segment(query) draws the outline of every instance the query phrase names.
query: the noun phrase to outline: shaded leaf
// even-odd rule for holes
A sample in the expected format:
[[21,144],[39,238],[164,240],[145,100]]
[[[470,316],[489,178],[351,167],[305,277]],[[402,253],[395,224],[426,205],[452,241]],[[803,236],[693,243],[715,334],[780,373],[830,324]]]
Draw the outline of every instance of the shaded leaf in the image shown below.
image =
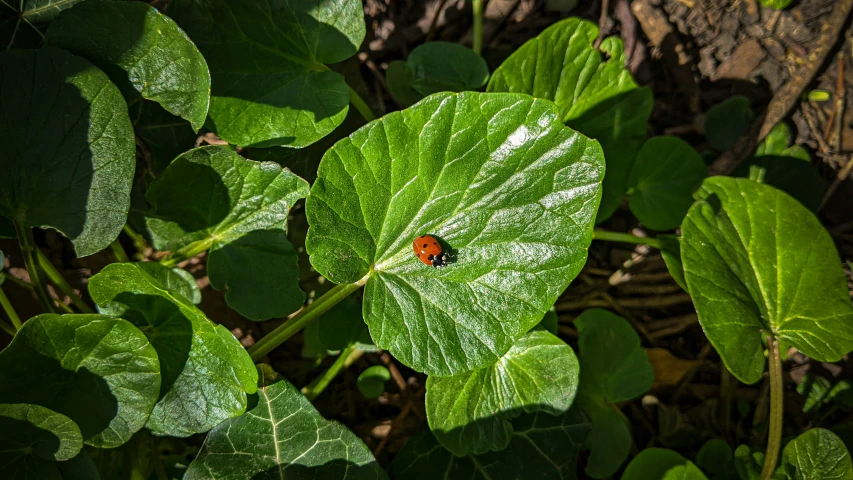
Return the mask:
[[[0,160],[0,214],[29,227],[50,227],[59,231],[71,241],[78,257],[90,255],[108,246],[119,234],[127,218],[135,160],[134,138],[124,99],[105,74],[84,59],[55,48],[47,48],[37,51],[9,50],[0,54],[0,118],[6,119],[0,124],[0,142],[6,151]],[[29,112],[21,122],[21,112]]]
[[263,147],[281,145],[304,147],[325,136],[341,123],[346,115],[349,99],[349,89],[343,77],[325,65],[343,61],[356,53],[365,35],[364,15],[361,2],[357,0],[307,0],[301,1],[275,0],[262,4],[249,0],[176,0],[171,2],[167,13],[189,34],[208,62],[211,75],[211,99],[207,126],[231,144]]
[[107,73],[129,101],[141,98],[157,102],[168,111],[189,121],[197,132],[205,121],[210,97],[210,77],[205,59],[187,36],[172,20],[145,3],[107,0],[89,0],[60,14],[51,24],[45,38],[45,44],[65,49],[90,60]]
[[90,279],[89,292],[102,311],[127,319],[142,329],[159,355],[163,380],[159,399],[146,426],[158,435],[185,436],[205,432],[223,421],[244,413],[247,403],[247,393],[255,393],[257,373],[251,358],[238,341],[227,329],[210,321],[182,295],[171,292],[140,264],[118,263],[109,265]]
[[747,132],[754,117],[748,97],[738,95],[729,98],[718,104],[711,107],[705,115],[704,128],[707,140],[713,147],[720,151],[724,151],[730,149],[740,137]]
[[673,450],[661,448],[647,448],[642,451],[630,462],[622,476],[622,480],[707,480],[707,478],[697,466]]
[[69,8],[83,0],[22,0],[19,2],[10,2],[13,3],[21,3],[20,16],[34,23],[45,23],[51,21],[62,11]]
[[793,480],[830,479],[848,480],[853,479],[853,463],[846,447],[839,437],[827,429],[819,428],[814,428],[800,435],[786,445],[782,452],[780,468]]
[[457,456],[503,450],[508,446],[513,434],[512,419],[522,414],[542,411],[557,416],[567,411],[574,400],[577,391],[579,371],[578,362],[573,350],[566,343],[546,331],[534,330],[521,337],[504,356],[491,366],[447,377],[429,377],[427,381],[426,406],[427,419],[433,434],[443,446]]
[[169,268],[154,262],[141,262],[133,264],[152,277],[163,286],[163,288],[172,292],[177,293],[194,305],[200,304],[202,299],[201,292],[195,279],[188,271],[180,268]]
[[367,398],[378,398],[385,390],[385,384],[392,378],[389,371],[384,365],[374,365],[364,370],[359,376],[357,380],[357,389]]
[[62,478],[54,461],[67,460],[78,454],[83,446],[83,441],[79,428],[71,419],[41,406],[24,404],[0,404],[0,460],[5,478],[42,480]]
[[325,350],[338,351],[356,343],[372,343],[367,327],[362,318],[362,304],[351,297],[347,297],[326,312],[315,322],[318,327],[319,340]]
[[706,180],[698,193],[699,199],[691,208],[682,226],[682,257],[687,285],[705,333],[732,374],[744,383],[758,382],[764,370],[763,336],[771,334],[817,361],[836,361],[853,348],[853,311],[840,259],[831,238],[814,215],[790,196],[772,187],[744,179],[714,177]]
[[435,41],[422,44],[413,49],[406,61],[406,65],[410,73],[411,87],[420,94],[424,96],[443,91],[458,92],[476,89],[486,84],[489,76],[488,68],[484,59],[470,49],[457,43]]
[[0,355],[0,403],[26,403],[41,406],[68,417],[78,425],[85,443],[105,448],[115,447],[128,441],[132,434],[144,426],[157,399],[161,381],[160,366],[155,350],[142,333],[130,323],[118,318],[92,314],[70,315],[43,314],[28,320]]
[[796,387],[796,391],[805,398],[802,410],[804,413],[808,413],[815,409],[819,409],[825,402],[832,386],[830,381],[824,377],[807,374],[803,377],[803,381]]
[[393,61],[388,64],[386,71],[386,82],[389,90],[393,97],[405,107],[411,106],[421,100],[424,96],[412,87],[412,75],[405,61]]
[[681,254],[680,237],[673,235],[667,235],[663,234],[656,237],[661,244],[661,255],[664,260],[668,271],[679,286],[686,291],[687,289],[686,282],[684,278],[684,270],[681,258]]
[[696,455],[695,460],[697,465],[709,473],[714,474],[721,472],[734,460],[733,451],[730,445],[725,441],[721,439],[711,439],[704,443]]
[[665,387],[672,387],[678,385],[682,378],[688,373],[702,363],[700,360],[686,360],[676,357],[668,350],[661,348],[649,348],[644,350],[653,369],[653,377],[654,379],[652,387],[653,390]]

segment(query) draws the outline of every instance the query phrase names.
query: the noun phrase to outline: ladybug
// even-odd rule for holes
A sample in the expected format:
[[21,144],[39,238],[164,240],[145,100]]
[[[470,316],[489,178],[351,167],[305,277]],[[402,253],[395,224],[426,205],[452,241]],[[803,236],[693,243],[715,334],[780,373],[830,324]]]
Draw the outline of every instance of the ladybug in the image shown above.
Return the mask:
[[439,242],[433,237],[429,235],[422,235],[413,240],[413,245],[414,253],[420,261],[427,265],[435,267],[443,267],[447,265],[448,254],[444,252]]

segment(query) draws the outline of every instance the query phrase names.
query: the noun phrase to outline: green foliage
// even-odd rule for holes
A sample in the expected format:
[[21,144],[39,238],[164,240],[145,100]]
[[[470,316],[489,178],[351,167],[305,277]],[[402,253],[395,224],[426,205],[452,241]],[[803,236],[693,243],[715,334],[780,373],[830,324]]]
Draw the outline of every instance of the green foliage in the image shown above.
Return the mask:
[[632,439],[624,418],[615,403],[633,399],[649,390],[653,380],[653,371],[645,352],[641,347],[639,338],[627,320],[603,309],[587,309],[574,322],[579,332],[579,352],[581,372],[581,382],[577,402],[591,418],[592,425],[587,444],[591,451],[585,473],[594,478],[603,478],[612,475],[627,457],[632,443]]
[[711,439],[704,443],[696,455],[695,460],[696,464],[705,471],[711,474],[716,478],[730,478],[735,474],[734,469],[734,453],[730,445],[725,441],[721,439]]
[[772,335],[818,361],[836,361],[853,348],[853,313],[846,281],[834,243],[816,217],[798,202],[775,188],[744,179],[714,177],[706,180],[697,194],[699,198],[691,208],[682,226],[682,257],[687,285],[705,333],[718,352],[729,371],[743,383],[754,383],[760,379],[764,369],[763,336]]
[[21,18],[29,22],[40,24],[48,22],[54,19],[62,10],[70,8],[83,0],[22,0],[19,2],[12,2],[12,4],[19,4],[20,8],[19,13]]
[[791,4],[793,0],[759,0],[761,4],[773,8],[777,10],[781,10],[787,7]]
[[3,474],[6,478],[19,479],[40,479],[61,478],[54,461],[68,460],[78,454],[83,446],[83,441],[80,430],[74,422],[66,416],[37,405],[19,404],[0,404],[0,462],[3,466]]
[[[607,172],[603,185],[603,194],[597,218],[599,222],[609,218],[618,206],[628,187],[628,179],[638,150],[645,140],[648,120],[653,104],[652,92],[647,88],[639,88],[624,65],[625,57],[621,40],[615,37],[606,38],[601,44],[600,51],[592,46],[599,32],[593,23],[575,18],[569,18],[552,25],[509,56],[493,74],[486,91],[524,93],[554,101],[560,107],[560,119],[570,127],[600,142],[607,162]],[[605,62],[602,54],[609,57]]]
[[426,408],[427,418],[433,434],[443,447],[458,456],[504,450],[509,445],[513,434],[513,419],[523,414],[540,411],[559,416],[570,408],[577,392],[579,372],[578,360],[570,346],[545,330],[534,330],[521,337],[504,356],[491,366],[447,377],[429,377],[427,381]]
[[243,415],[220,424],[209,433],[197,457],[190,465],[184,480],[242,478],[322,478],[348,480],[387,479],[368,448],[348,429],[336,422],[325,420],[299,391],[284,379],[265,381],[270,371],[268,366],[261,365],[262,375],[251,408]]
[[468,48],[456,43],[442,42],[428,42],[413,49],[406,62],[395,61],[390,64],[386,73],[386,79],[389,89],[398,101],[407,106],[412,105],[424,97],[437,92],[459,92],[476,89],[483,86],[489,78],[489,72],[485,60]]
[[356,53],[365,35],[362,5],[358,0],[306,0],[298,1],[276,0],[263,4],[248,0],[175,0],[170,3],[167,13],[186,31],[207,60],[211,76],[211,98],[207,126],[229,143],[245,146],[267,147],[281,145],[299,148],[309,145],[331,132],[345,119],[349,99],[349,89],[343,77],[325,65],[343,61]]
[[89,291],[94,301],[101,307],[101,311],[127,319],[142,330],[150,340],[159,357],[163,381],[158,401],[146,426],[156,434],[182,437],[206,431],[225,420],[243,414],[247,405],[247,394],[255,393],[257,377],[253,362],[241,345],[225,327],[213,323],[181,294],[169,290],[140,264],[117,263],[109,265],[90,280]]
[[128,321],[103,315],[67,315],[45,314],[27,320],[6,348],[0,354],[0,403],[22,403],[41,406],[71,419],[79,427],[84,443],[105,448],[116,447],[128,441],[133,434],[144,426],[157,399],[161,383],[160,365],[156,351],[143,334]]
[[[395,112],[367,125],[333,147],[322,160],[317,179],[305,204],[310,227],[305,245],[315,269],[335,283],[365,282],[363,314],[375,342],[408,366],[433,375],[450,375],[493,364],[525,333],[538,322],[583,265],[592,232],[592,222],[600,191],[603,163],[598,145],[560,124],[554,104],[521,95],[464,92],[460,94],[435,94],[403,112]],[[441,239],[456,256],[451,265],[440,270],[423,264],[413,254],[411,240],[425,233]]]
[[853,386],[848,380],[842,379],[833,385],[826,377],[806,374],[796,388],[797,392],[804,397],[804,402],[802,410],[804,413],[817,412],[825,405],[837,402],[842,405],[853,406]]
[[333,307],[315,322],[310,325],[315,325],[319,342],[324,350],[333,351],[340,351],[353,344],[361,344],[366,346],[372,344],[368,329],[362,318],[362,306],[360,302],[348,297]]
[[[72,241],[77,256],[87,256],[106,248],[119,234],[127,218],[134,167],[134,139],[126,105],[119,91],[106,75],[86,60],[59,49],[47,48],[38,51],[10,50],[0,53],[0,118],[5,119],[0,128],[0,140],[6,151],[0,158],[0,214],[29,227],[52,227]],[[28,112],[24,122],[19,120],[21,112]]]
[[361,373],[357,380],[357,389],[367,398],[378,398],[385,390],[385,384],[390,380],[391,375],[388,369],[382,365],[375,365],[368,368]]
[[704,124],[705,134],[708,141],[717,150],[724,151],[732,148],[737,140],[748,131],[754,117],[748,97],[738,95],[730,98],[710,108],[706,114]]
[[681,258],[681,252],[680,237],[673,235],[660,235],[656,237],[661,244],[661,255],[664,260],[668,271],[672,277],[682,289],[687,290],[686,282],[684,278],[684,270]]
[[621,478],[623,480],[706,480],[708,479],[696,465],[672,450],[660,448],[647,448],[641,452],[630,462]]
[[410,106],[421,100],[424,96],[412,87],[412,81],[410,72],[406,62],[402,61],[393,61],[389,63],[386,72],[386,82],[389,90],[393,97],[401,104],[406,107]]
[[853,479],[853,463],[846,447],[839,437],[830,431],[822,428],[816,428],[807,431],[788,443],[783,450],[780,468],[792,480],[831,479],[848,480]]
[[205,59],[183,31],[170,19],[145,3],[107,0],[89,0],[63,12],[52,22],[45,38],[45,44],[65,49],[90,60],[107,73],[129,101],[141,98],[157,102],[168,111],[189,121],[197,132],[207,117],[210,92],[210,77]]

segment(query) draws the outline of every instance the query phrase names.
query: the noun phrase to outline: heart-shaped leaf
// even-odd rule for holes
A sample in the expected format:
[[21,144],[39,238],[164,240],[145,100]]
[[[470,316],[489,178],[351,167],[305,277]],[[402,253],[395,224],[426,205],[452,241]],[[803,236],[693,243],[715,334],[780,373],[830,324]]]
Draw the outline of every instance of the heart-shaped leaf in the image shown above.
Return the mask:
[[385,390],[385,384],[390,380],[391,375],[388,369],[382,365],[373,365],[362,372],[357,379],[357,389],[367,398],[378,398]]
[[542,412],[522,415],[513,420],[513,433],[508,447],[500,452],[488,452],[482,455],[458,457],[442,447],[431,433],[427,431],[409,441],[405,448],[396,457],[389,470],[392,479],[419,480],[432,480],[438,478],[481,480],[513,480],[529,478],[534,471],[539,478],[574,479],[578,454],[582,448],[590,427],[585,415],[576,407],[557,417]]
[[158,435],[185,436],[205,432],[223,421],[244,413],[247,403],[247,393],[255,393],[257,372],[247,352],[227,329],[210,321],[182,295],[171,292],[140,264],[118,263],[109,265],[90,279],[89,292],[102,311],[127,319],[142,329],[159,355],[163,379],[159,399],[146,426]]
[[0,140],[6,152],[0,157],[0,214],[29,227],[53,227],[71,240],[78,256],[90,255],[108,246],[119,234],[127,219],[135,161],[134,137],[125,102],[116,86],[111,83],[106,75],[86,60],[59,49],[47,48],[38,51],[10,50],[0,54],[0,100]]
[[37,480],[61,478],[54,462],[69,459],[78,454],[83,446],[83,440],[79,429],[73,421],[65,416],[38,405],[18,404],[0,404],[0,463],[3,467],[3,476],[12,479],[32,479]]
[[623,480],[709,480],[697,466],[673,450],[661,448],[647,448],[641,452],[630,462],[621,478]]
[[147,222],[158,248],[197,253],[210,249],[208,272],[212,286],[219,290],[227,289],[226,300],[231,307],[252,320],[264,320],[289,314],[302,306],[304,294],[298,287],[297,255],[285,232],[289,208],[308,193],[308,183],[273,162],[257,162],[246,159],[227,147],[211,146],[191,150],[176,158],[150,188],[146,197],[152,207]]
[[262,381],[258,388],[254,405],[243,415],[220,424],[209,433],[200,452],[187,471],[184,480],[209,480],[239,478],[306,478],[353,480],[387,478],[370,451],[352,432],[339,423],[324,419],[305,396],[285,379],[266,384]]
[[814,428],[803,433],[787,444],[783,450],[780,467],[788,476],[792,480],[831,479],[853,479],[853,463],[846,447],[840,438],[829,430],[821,428]]
[[[434,94],[409,109],[392,113],[363,127],[334,146],[321,161],[318,177],[305,204],[310,227],[305,245],[315,269],[335,283],[366,282],[363,313],[374,341],[408,366],[435,375],[452,375],[495,363],[524,334],[540,320],[584,264],[600,193],[603,162],[599,145],[560,124],[555,104],[524,95],[465,92],[458,94]],[[425,233],[437,237],[455,257],[451,265],[441,269],[422,264],[412,251],[412,240]]]
[[835,362],[853,348],[853,314],[846,279],[833,241],[814,215],[793,198],[775,188],[748,180],[725,177],[713,177],[705,180],[697,194],[700,198],[691,208],[682,225],[682,257],[687,285],[706,335],[731,373],[744,383],[756,383],[764,372],[763,337],[770,334],[819,361]]
[[687,143],[675,137],[661,136],[648,139],[639,151],[628,182],[631,212],[647,227],[656,230],[668,230],[678,227],[693,202],[693,193],[707,175],[707,167],[701,156]]
[[[425,96],[439,92],[459,92],[476,89],[485,85],[489,75],[488,67],[484,59],[470,49],[457,43],[436,41],[422,44],[413,49],[406,62],[393,62],[389,65],[386,75],[389,88],[398,100],[408,105],[413,104]],[[404,70],[400,70],[403,65]]]
[[206,119],[210,95],[210,77],[205,59],[187,36],[172,20],[145,3],[107,0],[89,0],[60,14],[51,24],[45,38],[45,44],[65,49],[90,60],[107,73],[129,101],[136,100],[140,97],[157,102],[168,111],[189,121],[197,132]]
[[45,314],[33,318],[24,323],[7,348],[0,352],[0,403],[24,403],[42,406],[68,417],[78,425],[85,443],[104,448],[120,446],[144,426],[157,400],[161,382],[160,365],[154,348],[139,330],[127,321],[103,315],[67,315]]
[[556,415],[566,412],[574,400],[577,391],[579,370],[577,358],[570,346],[545,330],[534,330],[521,337],[504,356],[493,365],[448,377],[429,377],[427,383],[426,410],[430,428],[435,436],[444,447],[456,455],[481,454],[490,450],[498,452],[507,447],[513,435],[512,419],[522,414],[540,411]]
[[727,474],[729,475],[723,478],[730,478],[735,476],[733,460],[733,451],[730,445],[725,441],[721,439],[711,439],[704,443],[696,455],[695,460],[696,464],[705,471],[711,474],[714,474],[714,478]]
[[[645,139],[648,119],[653,105],[652,92],[647,88],[639,88],[624,65],[625,57],[621,40],[615,37],[605,39],[598,50],[592,46],[599,32],[593,23],[577,18],[570,18],[554,24],[514,52],[492,75],[487,88],[488,92],[509,92],[526,93],[538,98],[553,100],[560,108],[560,118],[569,126],[601,143],[607,164],[603,195],[597,219],[601,222],[612,215],[627,190],[627,184],[636,154]],[[602,54],[610,58],[605,61]]]
[[754,117],[748,97],[738,95],[729,98],[722,102],[710,108],[705,115],[704,128],[708,142],[717,150],[724,151],[732,148],[740,136],[744,135],[749,129]]
[[636,333],[627,320],[606,310],[596,308],[585,310],[574,322],[579,332],[579,353],[582,376],[577,403],[585,410],[592,420],[592,429],[588,443],[591,451],[586,473],[594,478],[604,478],[613,474],[627,457],[632,443],[632,439],[624,418],[615,403],[630,400],[648,391],[654,379],[652,367]]
[[276,0],[263,4],[250,0],[176,0],[171,2],[167,13],[189,34],[208,62],[212,80],[208,127],[229,143],[245,146],[275,146],[304,147],[325,136],[341,123],[346,115],[349,99],[349,89],[343,77],[325,66],[342,61],[356,54],[365,34],[364,13],[360,0]]
[[411,73],[405,61],[393,61],[388,64],[386,72],[386,81],[389,91],[395,99],[405,107],[411,106],[421,100],[424,96],[412,87],[412,82]]

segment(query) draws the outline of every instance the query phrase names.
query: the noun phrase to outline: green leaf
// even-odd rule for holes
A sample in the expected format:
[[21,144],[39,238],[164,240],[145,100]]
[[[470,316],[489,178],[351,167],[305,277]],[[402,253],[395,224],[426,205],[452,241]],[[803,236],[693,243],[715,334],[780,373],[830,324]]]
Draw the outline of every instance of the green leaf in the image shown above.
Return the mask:
[[272,162],[257,162],[246,159],[226,147],[210,146],[191,150],[176,158],[159,178],[153,182],[146,196],[152,207],[148,214],[148,222],[156,248],[199,253],[209,249],[208,272],[212,286],[219,291],[227,288],[226,300],[231,307],[252,320],[264,320],[289,314],[302,306],[305,294],[298,287],[297,255],[285,232],[289,209],[309,192],[307,182]]
[[606,310],[594,308],[585,310],[574,322],[579,332],[579,352],[581,372],[581,381],[577,402],[591,418],[592,429],[588,443],[591,451],[586,473],[593,478],[603,478],[614,474],[627,457],[632,441],[625,419],[614,404],[632,399],[650,390],[653,379],[652,367],[635,331],[625,319]]
[[738,475],[741,480],[759,480],[764,462],[764,453],[753,449],[746,445],[739,445],[735,451],[734,458],[735,467]]
[[553,307],[547,311],[540,322],[535,328],[540,328],[554,335],[558,335],[558,328],[559,320],[558,316],[554,307]]
[[412,87],[412,75],[405,61],[393,61],[388,64],[386,72],[386,82],[389,90],[393,97],[405,107],[411,106],[421,100],[424,96]]
[[803,377],[802,382],[796,387],[796,391],[805,398],[802,410],[804,413],[808,413],[815,409],[819,409],[825,402],[832,386],[830,381],[824,377],[807,374]]
[[819,428],[814,428],[800,435],[786,445],[782,452],[781,467],[792,480],[830,479],[849,480],[853,479],[853,463],[846,447],[839,437],[827,429]]
[[707,167],[699,154],[687,143],[675,137],[661,136],[648,139],[639,151],[628,182],[630,198],[630,210],[646,227],[656,230],[670,230],[678,227],[693,202],[692,194],[707,175]]
[[781,10],[785,8],[791,4],[793,0],[759,0],[761,4],[773,8],[777,10]]
[[[71,459],[66,461],[56,463],[56,466],[61,476],[62,480],[102,480],[96,466],[85,449],[82,449],[78,455]],[[44,480],[42,477],[38,480]]]
[[[807,97],[808,100],[816,102],[825,102],[827,101],[832,97],[829,91],[819,89],[815,89],[808,92]],[[789,4],[791,0],[779,0],[782,2],[787,2],[785,5]]]
[[732,148],[737,140],[748,131],[754,117],[748,97],[736,95],[710,108],[705,115],[704,129],[707,140],[713,147],[720,151],[724,151]]
[[[518,49],[493,73],[486,90],[490,92],[509,92],[526,93],[538,98],[553,100],[560,108],[560,119],[570,127],[600,142],[607,162],[607,174],[604,180],[604,190],[597,220],[602,222],[615,211],[627,189],[627,184],[636,154],[646,137],[647,124],[653,105],[652,92],[647,88],[639,88],[624,65],[625,59],[621,40],[611,36],[603,41],[598,52],[593,46],[599,32],[593,23],[577,18],[570,18],[554,24]],[[602,54],[610,58],[605,61]]]
[[220,424],[209,433],[197,457],[190,465],[183,480],[208,480],[240,478],[308,478],[352,480],[387,478],[370,451],[351,431],[337,422],[325,420],[315,409],[307,398],[286,380],[282,379],[272,383],[260,384],[252,407],[243,415]]
[[328,69],[326,65],[340,62],[356,54],[365,34],[363,6],[359,0],[275,0],[262,4],[249,0],[176,0],[171,2],[167,13],[189,34],[209,64],[212,82],[208,126],[222,138],[232,144],[262,147],[280,145],[304,147],[327,135],[345,119],[349,101],[349,90],[343,76]]
[[390,380],[391,376],[389,371],[384,365],[375,365],[368,368],[361,373],[357,380],[357,389],[367,398],[378,398],[385,390],[385,384]]
[[334,351],[339,351],[358,342],[371,343],[370,336],[367,327],[362,318],[362,304],[348,296],[324,314],[315,322],[318,326],[319,339],[325,350]]
[[485,85],[489,75],[488,68],[484,59],[470,49],[457,43],[435,41],[422,44],[413,49],[406,62],[407,67],[410,73],[411,87],[420,94],[424,96],[443,91],[458,92],[476,89]]
[[707,480],[707,478],[697,466],[674,451],[662,448],[647,448],[642,451],[630,462],[622,476],[621,480]]
[[792,134],[788,125],[784,122],[780,122],[774,126],[765,138],[756,148],[755,156],[764,156],[781,155],[791,145],[792,139]]
[[[533,99],[525,95],[465,92],[458,94],[435,94],[410,108],[370,123],[333,147],[322,160],[317,178],[306,201],[306,213],[310,226],[305,245],[315,269],[335,283],[365,282],[363,314],[375,342],[409,367],[435,375],[452,375],[495,363],[524,334],[538,322],[582,267],[591,238],[604,164],[598,144],[565,127],[558,121],[556,108],[551,102]],[[434,235],[456,256],[452,265],[441,269],[422,264],[413,253],[412,240],[422,234]]]
[[159,356],[163,379],[159,399],[146,426],[155,434],[185,437],[197,433],[205,432],[223,421],[244,413],[247,403],[247,393],[255,393],[257,377],[253,362],[242,346],[225,327],[213,323],[181,294],[174,293],[149,273],[144,264],[118,263],[109,265],[90,279],[89,292],[102,311],[125,318],[143,330]]
[[61,478],[54,462],[69,459],[78,454],[83,446],[83,441],[79,428],[70,418],[38,405],[18,404],[0,404],[0,463],[3,467],[4,477],[12,479],[31,479],[40,480]]
[[172,292],[180,295],[194,305],[200,304],[202,299],[201,292],[195,279],[188,271],[180,268],[169,268],[154,262],[142,262],[133,264],[152,277],[163,286],[163,288]]
[[764,372],[763,337],[771,334],[817,361],[835,362],[853,348],[853,314],[846,279],[833,241],[814,215],[793,198],[775,188],[748,180],[725,177],[713,177],[705,180],[698,193],[699,199],[691,208],[682,226],[682,257],[687,285],[706,335],[734,376],[744,383],[756,383]]
[[709,473],[714,474],[721,472],[733,461],[733,451],[730,445],[725,441],[721,439],[711,439],[704,443],[696,455],[695,460],[697,465]]
[[137,176],[145,177],[145,191],[153,178],[159,177],[173,160],[181,154],[193,148],[198,137],[190,123],[169,113],[158,104],[150,101],[139,101],[133,106],[131,115],[134,120],[134,129],[137,135],[144,143],[147,150],[142,156]]
[[657,238],[661,245],[661,255],[664,261],[668,271],[675,281],[682,289],[687,290],[684,274],[683,264],[681,258],[681,254],[680,237],[673,235],[658,235]]
[[481,480],[513,480],[529,478],[533,471],[539,478],[574,479],[578,456],[589,430],[589,423],[581,410],[574,408],[557,417],[541,412],[521,415],[512,421],[513,433],[508,447],[500,452],[489,452],[479,455],[457,457],[440,445],[431,432],[427,431],[410,440],[402,451],[395,458],[388,472],[392,479],[419,480],[432,480],[438,478]]
[[430,429],[443,446],[457,456],[503,450],[508,446],[513,434],[512,419],[526,413],[541,411],[557,416],[567,411],[574,400],[577,391],[579,371],[578,362],[573,350],[566,343],[546,331],[534,330],[521,337],[504,356],[491,366],[447,377],[429,377],[427,381],[426,411]]
[[778,155],[780,156],[770,156],[752,157],[743,163],[733,172],[732,176],[750,178],[756,176],[763,179],[761,183],[767,184],[785,192],[792,196],[812,212],[817,212],[825,192],[825,183],[814,165],[797,157]]
[[145,3],[107,0],[89,0],[60,14],[51,24],[45,37],[45,44],[65,49],[90,60],[110,76],[111,80],[120,87],[128,101],[144,98],[158,103],[171,113],[188,120],[197,132],[206,119],[210,97],[210,77],[205,59],[184,32],[173,21]]
[[42,406],[68,417],[78,425],[85,443],[104,448],[116,447],[129,440],[132,434],[144,426],[157,400],[161,382],[160,365],[155,350],[142,333],[130,323],[118,318],[92,314],[70,315],[43,314],[32,318],[25,323],[8,346],[0,354],[0,403],[24,403]]
[[77,256],[88,256],[108,246],[119,234],[127,218],[135,160],[134,138],[124,99],[105,74],[85,60],[58,49],[48,48],[37,51],[9,50],[0,54],[0,118],[6,119],[0,124],[0,141],[6,151],[0,159],[0,214],[29,227],[51,227],[59,231],[73,243]]
[[83,0],[22,0],[19,2],[9,2],[13,4],[20,3],[20,16],[30,22],[38,24],[48,22],[52,20],[62,11],[69,8]]

